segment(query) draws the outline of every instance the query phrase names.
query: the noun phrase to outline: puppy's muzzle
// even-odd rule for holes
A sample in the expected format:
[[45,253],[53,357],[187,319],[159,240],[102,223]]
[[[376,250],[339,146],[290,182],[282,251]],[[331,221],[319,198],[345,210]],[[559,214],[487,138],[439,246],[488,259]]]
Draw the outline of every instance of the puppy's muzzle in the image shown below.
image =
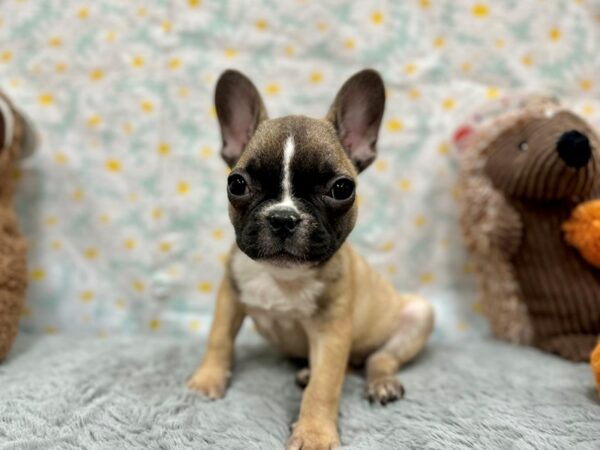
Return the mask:
[[292,208],[278,208],[268,212],[267,219],[271,231],[277,236],[281,238],[285,238],[294,234],[301,219],[300,215]]

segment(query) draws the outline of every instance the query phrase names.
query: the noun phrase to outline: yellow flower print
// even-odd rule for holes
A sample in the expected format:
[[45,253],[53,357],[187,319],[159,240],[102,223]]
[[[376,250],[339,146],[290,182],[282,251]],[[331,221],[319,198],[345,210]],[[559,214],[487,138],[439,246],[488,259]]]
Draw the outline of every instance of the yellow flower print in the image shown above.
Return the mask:
[[591,116],[594,112],[595,111],[594,108],[591,104],[584,104],[582,108],[582,113],[587,116]]
[[145,290],[145,286],[144,282],[138,279],[137,279],[133,281],[132,286],[135,291],[139,293],[143,293]]
[[235,58],[238,54],[238,51],[235,49],[231,47],[228,47],[224,49],[224,54],[227,58],[231,59]]
[[144,100],[140,102],[140,106],[141,110],[145,113],[150,113],[154,112],[155,107],[153,102],[149,100]]
[[266,94],[270,96],[274,96],[278,94],[280,94],[279,93],[281,89],[278,83],[270,83],[266,85],[265,90]]
[[44,269],[40,267],[34,268],[31,272],[30,276],[32,280],[37,281],[41,281],[45,279],[46,277],[46,273]]
[[83,291],[80,295],[80,300],[85,303],[87,303],[91,302],[94,298],[95,297],[95,293],[92,291],[90,290],[86,290],[88,291]]
[[170,70],[177,70],[181,68],[183,64],[182,59],[178,57],[174,57],[169,60],[167,65]]
[[172,30],[172,22],[171,22],[168,20],[164,20],[161,24],[161,28],[163,32],[168,33],[170,33]]
[[395,245],[393,241],[387,241],[380,246],[380,250],[385,252],[389,252],[393,250],[395,246]]
[[450,149],[449,146],[450,145],[446,142],[441,142],[443,143],[440,143],[437,150],[440,155],[444,156],[448,154]]
[[121,162],[119,160],[115,159],[110,159],[106,161],[105,166],[107,171],[112,172],[120,172],[122,168]]
[[439,49],[444,47],[446,43],[446,42],[443,36],[439,36],[435,38],[433,42],[434,47]]
[[59,151],[57,152],[56,152],[54,156],[54,160],[57,164],[62,165],[66,164],[68,162],[68,158],[65,153]]
[[135,249],[137,247],[137,243],[135,239],[131,238],[129,238],[125,240],[123,244],[124,248],[130,251],[131,250]]
[[154,208],[152,212],[152,216],[154,220],[160,220],[162,217],[162,210],[159,208]]
[[265,31],[268,27],[268,22],[264,19],[258,19],[257,21],[256,19],[255,25],[256,29],[260,31]]
[[195,8],[199,7],[202,3],[202,0],[187,0],[187,3],[190,8]]
[[382,12],[377,10],[372,12],[370,17],[371,21],[374,25],[378,26],[382,24],[384,20],[384,16]]
[[421,92],[419,89],[415,88],[411,88],[408,92],[408,95],[410,99],[414,101],[419,99],[421,96]]
[[404,124],[400,119],[394,118],[390,118],[387,122],[386,126],[388,131],[394,133],[401,132],[404,128]]
[[96,259],[98,255],[98,251],[96,248],[90,247],[91,248],[87,248],[84,252],[84,257],[89,260],[94,260]]
[[212,156],[213,154],[213,150],[212,148],[208,146],[204,146],[200,151],[200,156],[204,158],[208,158]]
[[447,98],[442,101],[442,105],[443,109],[447,110],[451,110],[455,108],[456,104],[456,101],[452,98]]
[[5,51],[0,52],[0,61],[4,62],[2,63],[7,63],[11,61],[13,57],[13,53],[12,52],[8,50],[3,50]]
[[426,218],[422,215],[420,215],[416,217],[414,222],[415,224],[418,228],[422,228],[426,223]]
[[190,190],[190,184],[186,181],[179,181],[177,185],[177,191],[178,195],[182,195],[183,196],[188,194]]
[[376,171],[381,172],[383,172],[387,170],[389,166],[388,162],[385,160],[378,160],[375,164],[374,166]]
[[49,215],[51,216],[47,216],[45,223],[50,227],[52,227],[58,224],[58,218],[54,215]]
[[222,239],[224,237],[224,233],[222,229],[215,229],[214,231],[213,229],[212,235],[213,239],[218,240]]
[[412,63],[408,63],[404,66],[404,70],[407,75],[412,75],[415,73],[416,73],[417,68],[416,64]]
[[592,80],[588,79],[581,79],[579,82],[579,86],[582,91],[589,91],[592,89],[593,85],[593,84]]
[[122,129],[125,134],[130,134],[134,131],[132,130],[134,129],[132,124],[128,122],[126,122],[122,125]]
[[74,191],[72,195],[73,200],[78,201],[78,202],[83,200],[85,197],[85,193],[80,189],[78,189]]
[[154,331],[160,330],[161,324],[160,320],[156,319],[153,319],[149,321],[149,328]]
[[53,104],[54,102],[54,98],[52,94],[47,92],[43,93],[38,96],[38,103],[43,106],[49,106]]
[[200,283],[199,283],[197,287],[197,290],[202,293],[207,294],[213,291],[213,284],[209,281],[205,281]]
[[427,272],[420,275],[419,279],[422,284],[431,284],[434,280],[434,274],[430,272]]
[[200,321],[195,319],[190,321],[189,326],[190,331],[195,332],[199,331],[200,329]]
[[182,87],[178,88],[177,92],[180,97],[184,98],[188,97],[188,96],[190,92],[189,88],[184,86],[185,87]]
[[488,17],[490,11],[489,7],[485,4],[481,3],[477,3],[471,8],[471,12],[476,18],[480,18],[479,19]]
[[172,244],[171,243],[167,241],[164,241],[160,243],[159,248],[161,252],[166,253],[170,252],[172,248]]
[[499,94],[500,96],[500,91],[497,87],[493,86],[489,86],[486,91],[486,97],[491,100],[498,98]]
[[166,156],[170,154],[171,152],[171,147],[169,143],[165,142],[161,142],[158,146],[158,151],[159,155],[164,156]]
[[521,62],[524,66],[529,67],[533,65],[534,61],[533,57],[529,54],[522,55]]
[[412,184],[410,180],[408,179],[403,179],[399,181],[398,185],[401,191],[403,192],[407,192],[411,190]]
[[77,13],[77,17],[81,20],[86,20],[88,17],[89,19],[90,11],[88,7],[87,7],[83,7],[79,9]]
[[354,38],[348,38],[344,40],[344,47],[349,50],[353,50],[356,46],[356,42]]
[[96,127],[98,126],[102,123],[102,119],[103,120],[101,116],[97,114],[94,114],[87,119],[87,125],[90,127]]
[[145,60],[143,56],[139,55],[134,55],[131,61],[132,68],[139,69],[145,66]]
[[103,79],[104,78],[104,74],[103,70],[99,69],[94,69],[89,72],[89,76],[92,81],[99,81]]
[[317,30],[321,32],[324,32],[328,30],[329,29],[329,25],[328,23],[323,21],[319,21],[317,24]]
[[562,32],[560,28],[555,26],[556,27],[553,27],[549,30],[548,35],[549,39],[553,42],[557,42],[561,40],[562,36]]
[[55,48],[62,46],[63,42],[62,38],[58,36],[52,36],[48,41],[48,45]]
[[323,76],[322,72],[318,71],[314,71],[310,74],[309,79],[310,83],[314,84],[318,84],[323,81]]

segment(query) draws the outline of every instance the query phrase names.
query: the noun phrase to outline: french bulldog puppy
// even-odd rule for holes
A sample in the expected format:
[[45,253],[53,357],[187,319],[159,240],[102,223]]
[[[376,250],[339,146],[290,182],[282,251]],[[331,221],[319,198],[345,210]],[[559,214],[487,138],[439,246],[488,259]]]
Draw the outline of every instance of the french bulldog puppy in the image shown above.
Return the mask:
[[231,374],[234,340],[245,316],[252,317],[258,331],[277,348],[292,357],[308,359],[309,367],[298,374],[298,381],[306,385],[298,419],[287,444],[287,449],[329,449],[340,445],[336,422],[342,385],[348,362],[366,364],[366,393],[369,399],[384,404],[402,397],[405,390],[394,373],[423,349],[432,330],[434,320],[432,306],[420,297],[400,294],[356,253],[346,239],[356,223],[357,211],[355,191],[357,174],[371,164],[376,155],[376,143],[385,103],[384,84],[378,72],[365,69],[351,77],[339,91],[325,119],[296,116],[268,119],[262,99],[252,82],[238,71],[228,70],[222,74],[216,86],[215,103],[223,140],[222,157],[232,169],[227,180],[230,218],[236,233],[236,242],[229,255],[225,275],[218,292],[215,315],[203,360],[188,383],[189,387],[213,399],[223,397]]

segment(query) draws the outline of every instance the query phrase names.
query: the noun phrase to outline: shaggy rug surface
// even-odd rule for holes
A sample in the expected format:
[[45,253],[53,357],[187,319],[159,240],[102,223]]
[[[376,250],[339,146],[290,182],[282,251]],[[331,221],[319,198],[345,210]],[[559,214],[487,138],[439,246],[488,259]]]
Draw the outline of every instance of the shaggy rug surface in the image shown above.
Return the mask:
[[[9,359],[0,366],[0,449],[278,449],[282,448],[297,413],[302,392],[294,383],[295,365],[255,338],[244,339],[237,347],[237,362],[231,386],[225,398],[214,402],[206,401],[185,388],[185,380],[195,369],[204,345],[187,339],[147,337],[76,338],[61,336],[41,337],[21,336]],[[403,400],[386,406],[372,405],[363,398],[363,379],[361,373],[349,373],[344,386],[339,425],[344,449],[455,449],[468,448],[491,449],[600,449],[600,404],[597,399],[590,370],[586,365],[573,364],[531,349],[519,348],[488,340],[458,345],[432,344],[419,360],[400,373],[407,392]]]

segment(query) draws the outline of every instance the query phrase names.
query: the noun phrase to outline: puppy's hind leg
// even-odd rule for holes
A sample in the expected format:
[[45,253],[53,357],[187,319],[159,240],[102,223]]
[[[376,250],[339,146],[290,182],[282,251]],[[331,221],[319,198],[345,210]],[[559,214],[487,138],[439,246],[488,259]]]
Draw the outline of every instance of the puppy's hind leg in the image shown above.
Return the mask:
[[397,400],[404,395],[404,389],[400,381],[395,375],[399,368],[417,356],[424,347],[433,328],[434,318],[433,310],[430,304],[422,298],[414,296],[405,305],[400,315],[397,327],[382,347],[368,357],[366,364],[366,394],[370,401],[376,401],[382,404]]

